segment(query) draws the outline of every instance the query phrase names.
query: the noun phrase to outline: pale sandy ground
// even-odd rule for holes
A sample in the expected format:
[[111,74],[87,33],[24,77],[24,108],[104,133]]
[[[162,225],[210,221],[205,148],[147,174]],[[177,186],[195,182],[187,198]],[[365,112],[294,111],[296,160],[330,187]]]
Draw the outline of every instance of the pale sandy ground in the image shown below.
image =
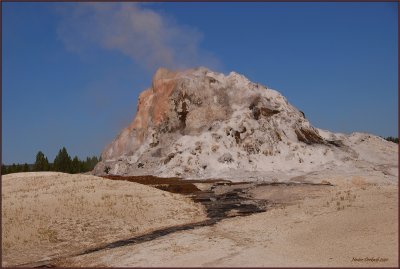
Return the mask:
[[253,195],[258,198],[267,198],[285,204],[267,212],[244,217],[226,219],[212,226],[174,233],[148,242],[97,252],[58,262],[58,265],[77,266],[147,266],[182,266],[186,267],[199,266],[263,266],[268,267],[291,266],[327,266],[372,267],[398,266],[398,185],[393,183],[371,184],[363,177],[355,176],[341,180],[335,187],[260,187],[252,190]]
[[142,234],[165,227],[200,221],[206,219],[203,207],[199,204],[195,204],[188,198],[131,182],[105,180],[91,175],[71,175],[62,173],[43,172],[39,173],[19,173],[2,176],[2,266],[18,265],[76,253],[89,248],[122,239]]

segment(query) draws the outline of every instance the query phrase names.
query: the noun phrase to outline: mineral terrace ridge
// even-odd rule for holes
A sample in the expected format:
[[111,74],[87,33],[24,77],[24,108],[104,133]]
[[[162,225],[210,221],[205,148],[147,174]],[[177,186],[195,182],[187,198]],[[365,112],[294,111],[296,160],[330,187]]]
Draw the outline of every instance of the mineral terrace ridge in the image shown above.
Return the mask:
[[270,180],[301,179],[303,175],[310,174],[317,171],[340,171],[360,174],[367,173],[375,175],[379,181],[395,181],[397,177],[397,145],[376,136],[364,133],[341,134],[314,128],[306,118],[304,113],[293,106],[278,92],[257,83],[252,82],[242,75],[232,72],[228,76],[202,68],[174,72],[161,67],[153,77],[151,87],[140,94],[135,118],[102,153],[102,160],[92,172],[97,175],[111,174],[116,175],[155,175],[163,177],[202,178],[228,178],[232,180]]

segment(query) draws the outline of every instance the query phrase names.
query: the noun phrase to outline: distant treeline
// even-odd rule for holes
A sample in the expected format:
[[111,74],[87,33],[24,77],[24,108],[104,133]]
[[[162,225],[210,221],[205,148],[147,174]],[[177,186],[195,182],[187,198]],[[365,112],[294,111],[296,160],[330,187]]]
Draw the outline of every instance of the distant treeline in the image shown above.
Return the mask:
[[55,171],[75,174],[76,173],[82,173],[87,172],[93,170],[95,166],[99,161],[100,159],[95,156],[91,157],[87,157],[86,160],[80,160],[76,155],[72,160],[65,147],[63,147],[58,153],[53,162],[54,163],[50,163],[44,153],[40,151],[37,154],[35,163],[30,165],[26,163],[24,164],[18,164],[6,165],[2,164],[1,169],[1,174],[3,175],[12,173],[23,172],[50,171]]
[[389,136],[390,137],[386,137],[385,140],[393,142],[398,144],[398,138],[393,137]]

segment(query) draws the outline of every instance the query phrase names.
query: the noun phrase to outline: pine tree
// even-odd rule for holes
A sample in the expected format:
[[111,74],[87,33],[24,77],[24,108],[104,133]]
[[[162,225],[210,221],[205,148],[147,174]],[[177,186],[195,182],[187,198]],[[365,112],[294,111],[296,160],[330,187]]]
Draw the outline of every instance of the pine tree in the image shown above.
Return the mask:
[[77,156],[75,156],[72,161],[71,166],[71,173],[75,174],[76,173],[80,173],[81,171],[81,161],[79,160]]
[[387,141],[390,141],[398,144],[398,138],[393,137],[390,136],[385,138]]
[[48,161],[47,157],[45,157],[44,166],[44,171],[52,171],[50,169],[50,165]]
[[39,151],[36,156],[36,160],[34,166],[33,171],[48,171],[49,169],[49,165],[47,157],[42,153],[44,152]]
[[23,172],[23,165],[21,164],[17,164],[17,172]]
[[91,158],[89,157],[88,156],[84,162],[84,172],[86,172],[90,171],[91,162]]
[[92,158],[91,169],[89,170],[93,170],[98,162],[99,162],[99,158],[98,160],[97,156],[93,156]]
[[98,157],[96,156],[92,156],[94,157],[87,157],[85,161],[82,161],[82,172],[87,172],[93,170],[96,165],[99,161]]
[[6,166],[3,164],[2,163],[1,170],[1,175],[3,175],[8,174],[8,170]]
[[23,167],[22,171],[25,172],[29,172],[30,171],[29,167],[27,163],[26,162],[23,166]]
[[9,169],[9,173],[14,173],[18,172],[17,167],[18,166],[14,163],[9,167],[8,171]]
[[72,162],[71,158],[68,153],[65,147],[63,147],[59,152],[55,158],[54,160],[53,167],[55,171],[70,173],[71,171],[71,166]]
[[80,162],[80,172],[87,172],[86,169],[86,164],[84,160],[83,160],[81,161]]

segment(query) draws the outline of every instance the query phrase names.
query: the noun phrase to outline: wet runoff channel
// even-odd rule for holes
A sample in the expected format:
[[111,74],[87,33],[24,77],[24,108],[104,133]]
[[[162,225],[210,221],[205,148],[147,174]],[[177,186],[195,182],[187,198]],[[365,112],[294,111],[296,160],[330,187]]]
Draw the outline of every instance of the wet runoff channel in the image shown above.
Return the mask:
[[[237,182],[233,182],[226,180],[211,179],[205,180],[185,180],[177,178],[160,178],[153,176],[133,176],[129,177],[115,176],[107,176],[106,178],[113,180],[124,180],[148,185],[166,191],[186,195],[191,198],[194,202],[201,203],[205,208],[209,219],[215,223],[225,218],[248,215],[256,213],[265,212],[268,201],[252,199],[247,193],[248,189],[255,186],[255,183]],[[195,184],[208,185],[206,189],[200,190]]]

